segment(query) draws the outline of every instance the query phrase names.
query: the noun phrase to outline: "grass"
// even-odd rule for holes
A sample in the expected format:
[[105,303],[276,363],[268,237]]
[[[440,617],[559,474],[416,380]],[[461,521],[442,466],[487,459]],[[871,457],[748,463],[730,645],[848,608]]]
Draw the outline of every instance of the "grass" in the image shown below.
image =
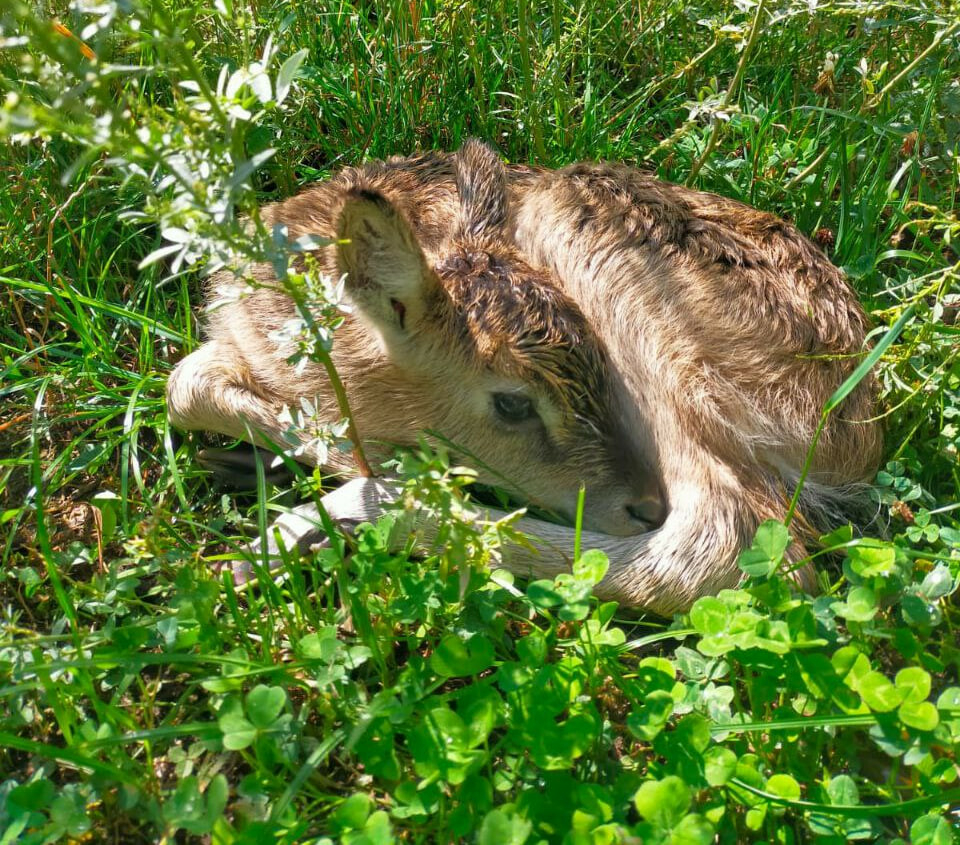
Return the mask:
[[[134,4],[117,17],[58,10],[70,36],[50,26],[54,13],[10,4],[1,14],[0,78],[10,95],[0,111],[0,283],[0,600],[0,841],[315,841],[648,842],[951,841],[959,833],[960,661],[957,627],[960,378],[957,312],[960,103],[958,26],[946,3],[819,3],[540,3],[225,4],[219,12],[189,0]],[[198,470],[194,447],[164,421],[165,374],[198,340],[199,273],[172,255],[139,269],[174,227],[189,228],[198,251],[270,249],[209,214],[213,195],[242,207],[284,196],[346,164],[429,148],[453,149],[469,135],[493,141],[510,160],[554,166],[586,158],[617,159],[779,213],[815,238],[846,271],[880,333],[904,316],[904,331],[878,364],[889,454],[876,485],[884,536],[855,539],[841,531],[825,540],[823,597],[795,597],[775,574],[701,603],[673,622],[626,614],[587,599],[604,562],[586,553],[574,574],[554,584],[515,585],[474,565],[496,559],[496,542],[456,519],[458,479],[431,457],[414,467],[422,495],[450,524],[448,548],[422,561],[389,551],[386,523],[360,533],[348,559],[342,539],[310,560],[289,562],[286,580],[239,593],[210,567],[243,526],[264,526],[268,507],[295,499],[262,483],[258,496],[227,497]],[[281,105],[241,87],[234,98],[216,97],[219,70],[239,71],[259,60],[269,34],[279,55],[267,72],[276,81],[283,61],[305,50],[294,84]],[[234,174],[268,147],[276,151],[244,180]],[[776,566],[776,527],[757,540]]]

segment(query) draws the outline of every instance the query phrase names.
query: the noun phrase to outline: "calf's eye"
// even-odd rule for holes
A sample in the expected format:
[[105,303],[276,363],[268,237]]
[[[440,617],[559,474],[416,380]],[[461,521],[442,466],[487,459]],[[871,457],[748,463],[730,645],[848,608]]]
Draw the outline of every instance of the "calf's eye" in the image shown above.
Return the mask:
[[515,393],[493,393],[493,399],[494,407],[497,414],[503,421],[511,423],[520,423],[535,418],[537,414],[532,400],[526,395]]

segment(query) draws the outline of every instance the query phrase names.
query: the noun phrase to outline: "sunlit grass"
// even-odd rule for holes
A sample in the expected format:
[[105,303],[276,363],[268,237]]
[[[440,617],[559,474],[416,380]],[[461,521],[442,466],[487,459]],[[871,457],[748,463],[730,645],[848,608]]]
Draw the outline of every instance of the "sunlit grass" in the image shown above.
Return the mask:
[[[242,529],[264,530],[267,500],[293,505],[289,491],[227,497],[197,467],[194,442],[169,430],[163,406],[164,379],[176,361],[197,344],[201,279],[191,271],[168,277],[164,261],[140,269],[140,260],[164,244],[156,217],[129,219],[153,200],[148,190],[101,155],[58,137],[7,144],[0,154],[0,757],[0,828],[11,841],[39,842],[78,837],[148,842],[211,835],[216,842],[311,841],[324,834],[346,842],[473,840],[603,842],[631,833],[641,841],[802,841],[819,836],[949,843],[951,824],[939,808],[957,805],[957,613],[947,597],[957,579],[960,417],[957,310],[960,100],[957,26],[941,7],[878,3],[763,5],[654,3],[258,4],[213,9],[180,0],[148,7],[170,27],[156,38],[112,24],[86,38],[101,63],[153,68],[141,74],[117,72],[88,108],[79,94],[57,114],[81,128],[109,102],[127,108],[130,127],[159,124],[190,95],[178,82],[254,63],[271,33],[281,61],[305,48],[307,55],[288,100],[224,141],[237,164],[272,146],[277,152],[252,176],[258,201],[280,198],[342,166],[421,149],[453,149],[471,135],[493,142],[509,160],[554,166],[583,159],[618,159],[792,219],[843,267],[881,334],[911,307],[902,336],[879,365],[890,462],[877,479],[884,539],[832,538],[845,557],[824,564],[832,597],[777,605],[782,584],[705,603],[678,628],[586,604],[589,565],[564,595],[467,577],[438,560],[414,561],[387,551],[386,525],[361,535],[349,560],[340,540],[311,560],[288,560],[285,580],[238,590],[210,573]],[[42,104],[63,82],[45,54],[82,69],[83,50],[40,17],[27,43],[0,51],[4,87]],[[753,627],[729,649],[715,628],[746,619]],[[64,11],[60,22],[79,35],[91,18]],[[159,167],[182,141],[152,150]],[[19,63],[24,49],[37,59],[32,71]]]

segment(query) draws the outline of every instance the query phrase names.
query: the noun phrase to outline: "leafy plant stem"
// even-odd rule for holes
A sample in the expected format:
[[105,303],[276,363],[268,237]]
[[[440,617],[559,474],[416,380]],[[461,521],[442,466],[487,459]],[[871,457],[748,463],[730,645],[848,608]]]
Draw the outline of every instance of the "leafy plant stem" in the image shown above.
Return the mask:
[[[736,70],[722,101],[722,107],[729,107],[734,97],[739,90],[748,61],[761,28],[760,23],[765,7],[766,0],[759,0],[755,12],[746,43],[743,48]],[[707,144],[702,153],[692,166],[686,181],[686,186],[692,186],[699,172],[720,140],[726,122],[714,117],[714,124]]]
[[899,318],[851,374],[830,397],[825,404],[805,458],[804,464],[784,519],[784,524],[789,526],[793,518],[803,487],[811,468],[816,448],[830,414],[835,410],[866,376],[890,345],[894,342],[913,315],[915,304],[905,309]]
[[944,40],[960,29],[960,21],[955,21],[940,31],[933,39],[930,44],[888,81],[880,91],[870,100],[866,104],[864,110],[872,110],[878,107],[892,90],[930,55],[937,49]]

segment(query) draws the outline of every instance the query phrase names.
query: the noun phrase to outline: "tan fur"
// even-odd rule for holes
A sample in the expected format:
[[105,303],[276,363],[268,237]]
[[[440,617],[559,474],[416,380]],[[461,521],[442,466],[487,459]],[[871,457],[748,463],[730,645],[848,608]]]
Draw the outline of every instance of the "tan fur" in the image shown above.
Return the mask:
[[[434,154],[370,165],[343,174],[267,211],[268,220],[286,221],[293,235],[330,233],[343,193],[360,184],[383,193],[406,215],[425,254],[444,270],[444,289],[469,316],[471,351],[490,366],[489,339],[520,334],[528,321],[537,322],[537,301],[563,295],[540,331],[538,354],[549,356],[556,341],[548,327],[569,319],[601,354],[586,356],[604,372],[566,352],[553,386],[556,405],[576,403],[612,432],[602,439],[607,451],[580,430],[566,441],[573,463],[607,455],[578,477],[596,480],[588,492],[591,528],[602,524],[602,511],[615,507],[619,526],[586,533],[583,544],[607,551],[612,567],[598,594],[664,612],[686,607],[698,596],[738,582],[737,555],[762,519],[783,515],[826,400],[858,363],[866,328],[864,315],[841,275],[818,249],[786,222],[730,200],[664,183],[623,165],[581,164],[555,171],[492,167],[482,145],[470,144],[457,157]],[[305,390],[303,382],[291,385],[282,350],[263,355],[264,333],[276,326],[280,295],[264,292],[239,302],[233,311],[212,315],[209,342],[182,363],[170,383],[171,416],[178,424],[242,434],[235,422],[241,415],[269,434],[269,411]],[[364,437],[406,442],[419,427],[443,428],[430,398],[438,391],[467,392],[484,367],[443,368],[440,386],[423,369],[401,387],[378,366],[380,353],[358,321],[336,337],[346,352],[338,357]],[[848,485],[868,479],[879,459],[882,435],[873,422],[873,384],[868,378],[831,418],[817,449],[803,504],[807,516],[832,507]],[[520,573],[553,574],[569,565],[572,530],[529,519],[526,530],[541,538],[539,553],[511,549],[507,564]],[[668,514],[662,526],[637,536],[608,537],[631,530],[623,520],[624,484],[640,484],[632,499],[649,502],[662,484]],[[567,514],[577,471],[525,467],[527,488],[537,472],[549,472],[537,498]],[[517,274],[491,272],[470,241],[494,237],[496,247],[486,254],[523,269]],[[528,277],[538,283],[534,298],[476,297],[489,284],[507,290]],[[609,456],[622,448],[629,471],[617,478]],[[258,350],[264,366],[255,369],[238,349]],[[802,556],[804,532],[798,529],[791,557]],[[364,492],[356,501],[361,513],[378,497]],[[251,390],[269,401],[249,407]],[[495,186],[505,175],[509,199]],[[467,436],[484,441],[483,431],[473,427]],[[324,395],[319,375],[308,384]],[[556,420],[556,433],[570,422]]]
[[[645,451],[654,455],[668,493],[669,515],[661,529],[629,543],[589,536],[585,542],[605,548],[614,563],[601,592],[627,602],[669,610],[685,607],[703,593],[737,583],[736,556],[763,518],[782,518],[827,399],[859,362],[866,326],[863,312],[840,273],[815,246],[784,221],[730,200],[665,183],[621,165],[582,164],[541,176],[533,189],[521,184],[513,221],[516,243],[534,262],[549,268],[599,332],[630,397]],[[811,515],[835,505],[846,485],[869,479],[880,458],[880,427],[872,422],[874,383],[868,377],[831,418],[816,451],[803,505]],[[790,552],[795,559],[804,553],[800,541]]]

